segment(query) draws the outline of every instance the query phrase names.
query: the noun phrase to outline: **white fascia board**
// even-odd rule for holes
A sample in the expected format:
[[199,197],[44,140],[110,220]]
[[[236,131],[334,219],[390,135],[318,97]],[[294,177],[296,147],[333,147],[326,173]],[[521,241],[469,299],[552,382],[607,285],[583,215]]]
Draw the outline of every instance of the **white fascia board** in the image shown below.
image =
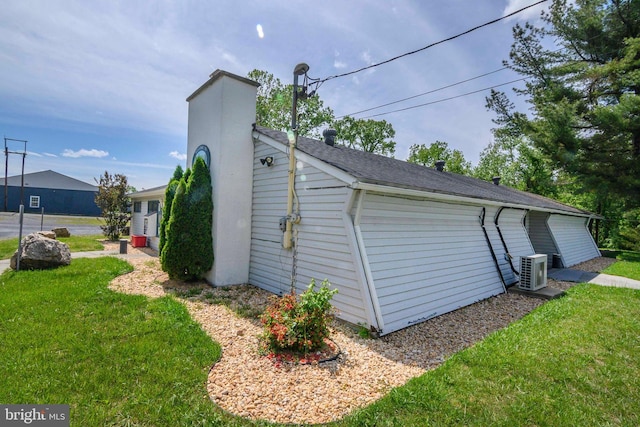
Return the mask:
[[[299,149],[295,151],[296,159],[305,162],[319,170],[332,176],[350,186],[353,186],[357,181],[357,179],[351,175],[343,171],[301,151]],[[258,140],[282,152],[287,153],[289,146],[282,143],[258,132],[253,133],[254,140]]]
[[474,198],[434,192],[402,188],[359,182],[355,182],[351,188],[384,193],[412,197],[417,197],[441,201],[454,202],[470,205],[482,205],[522,209],[540,211],[565,215],[589,218],[596,217],[592,214],[583,214],[575,213],[554,209],[545,208],[534,206],[511,203],[507,203],[478,198]]
[[138,192],[127,195],[133,200],[157,199],[164,199],[166,187],[161,187],[163,188],[154,189],[146,191],[145,190]]

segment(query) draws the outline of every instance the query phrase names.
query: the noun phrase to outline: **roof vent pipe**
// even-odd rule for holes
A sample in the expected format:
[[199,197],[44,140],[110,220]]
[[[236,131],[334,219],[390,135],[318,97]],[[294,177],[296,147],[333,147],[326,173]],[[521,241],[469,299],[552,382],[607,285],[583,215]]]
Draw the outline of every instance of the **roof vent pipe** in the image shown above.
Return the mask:
[[492,180],[495,185],[499,185],[501,178],[500,176],[496,176],[492,178]]
[[334,146],[335,142],[335,138],[337,135],[337,131],[333,129],[327,129],[323,131],[324,143],[329,146]]
[[444,170],[445,162],[444,160],[437,160],[435,164],[437,170],[441,172]]

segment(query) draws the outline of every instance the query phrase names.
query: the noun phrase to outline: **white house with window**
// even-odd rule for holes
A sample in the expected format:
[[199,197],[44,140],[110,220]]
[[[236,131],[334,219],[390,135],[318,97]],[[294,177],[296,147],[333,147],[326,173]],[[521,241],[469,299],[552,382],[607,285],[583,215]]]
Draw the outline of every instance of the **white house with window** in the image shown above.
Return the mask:
[[146,237],[146,245],[158,251],[159,239],[159,228],[164,200],[164,195],[166,186],[162,186],[129,194],[129,196],[133,201],[130,233],[132,240],[137,240],[137,237],[142,236]]

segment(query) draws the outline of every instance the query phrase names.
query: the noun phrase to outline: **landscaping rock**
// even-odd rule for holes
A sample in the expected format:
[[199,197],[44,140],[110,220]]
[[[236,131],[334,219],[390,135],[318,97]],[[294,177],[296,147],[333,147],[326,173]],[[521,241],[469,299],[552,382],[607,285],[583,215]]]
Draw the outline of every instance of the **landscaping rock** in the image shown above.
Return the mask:
[[[20,269],[27,269],[29,270],[54,268],[65,265],[69,265],[71,261],[71,255],[68,245],[57,240],[48,238],[38,233],[33,233],[24,237],[22,241],[22,247],[20,263]],[[16,251],[10,261],[10,267],[15,270],[17,266],[17,259],[18,251]]]
[[54,232],[57,238],[62,237],[70,237],[70,233],[68,229],[63,227],[61,228],[56,228],[52,229],[52,232]]
[[55,232],[51,231],[39,231],[37,233],[45,237],[52,239],[56,239],[56,235]]

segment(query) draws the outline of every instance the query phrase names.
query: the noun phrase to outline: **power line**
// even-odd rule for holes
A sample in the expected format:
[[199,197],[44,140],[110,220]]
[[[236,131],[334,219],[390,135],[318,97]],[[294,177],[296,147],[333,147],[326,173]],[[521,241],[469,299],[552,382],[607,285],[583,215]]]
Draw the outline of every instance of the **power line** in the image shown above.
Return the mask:
[[530,77],[526,77],[499,84],[458,95],[445,98],[400,109],[393,110],[381,113],[371,115],[360,118],[365,119],[384,115],[413,109],[430,105],[447,101],[462,97],[467,96],[481,92],[499,87],[514,83],[528,79]]
[[392,105],[409,100],[433,93],[456,86],[465,83],[502,71],[509,68],[507,67],[502,67],[502,68],[492,71],[473,77],[447,85],[415,95],[380,105],[337,117],[339,119],[348,116],[352,116],[366,112]]
[[402,54],[379,63],[374,64],[367,66],[348,72],[327,77],[323,79],[319,79],[315,84],[319,85],[329,80],[355,74],[396,60],[428,49],[435,46],[455,39],[487,26],[491,25],[533,7],[545,2],[549,0],[539,0],[537,2],[527,6],[501,17],[477,26],[463,32],[439,41],[430,44],[421,48]]

